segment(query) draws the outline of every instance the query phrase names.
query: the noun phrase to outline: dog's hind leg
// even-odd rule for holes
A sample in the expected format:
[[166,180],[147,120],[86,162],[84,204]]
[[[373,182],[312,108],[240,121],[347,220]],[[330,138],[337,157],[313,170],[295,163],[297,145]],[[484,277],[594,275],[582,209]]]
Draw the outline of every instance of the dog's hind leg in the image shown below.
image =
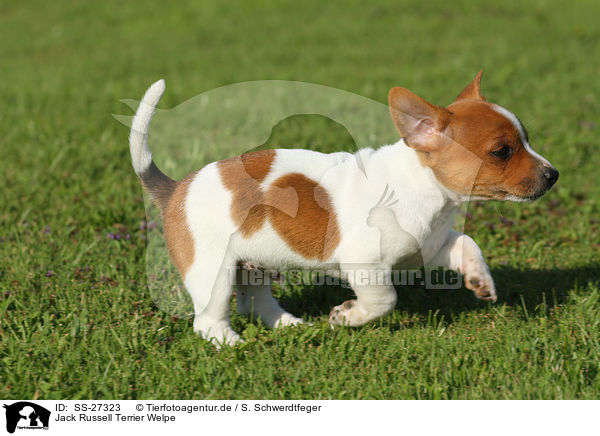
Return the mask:
[[[259,318],[269,327],[274,328],[291,325],[295,325],[303,323],[301,319],[294,316],[283,309],[278,303],[272,295],[272,286],[270,276],[263,271],[259,270],[250,271],[238,269],[236,284],[236,300],[238,312],[243,315],[248,315],[252,314]],[[252,277],[252,279],[257,278],[257,283],[250,284],[250,279],[249,275],[256,271],[258,277]]]
[[195,313],[194,324],[194,331],[198,333],[204,338],[219,346],[226,344],[233,345],[240,340],[239,336],[230,326],[230,300],[233,292],[234,272],[235,262],[230,262],[229,256],[226,255],[223,261],[213,258],[200,259],[190,270],[185,279],[185,285],[193,301]]

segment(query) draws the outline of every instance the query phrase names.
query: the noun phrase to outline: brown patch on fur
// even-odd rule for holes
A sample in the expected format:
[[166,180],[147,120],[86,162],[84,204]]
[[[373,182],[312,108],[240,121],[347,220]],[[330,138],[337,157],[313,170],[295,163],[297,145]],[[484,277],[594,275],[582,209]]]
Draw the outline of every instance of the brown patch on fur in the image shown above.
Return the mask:
[[276,154],[275,150],[264,150],[245,154],[218,162],[218,166],[223,184],[234,194],[231,209],[231,216],[234,222],[239,226],[239,230],[244,237],[249,237],[263,226],[266,218],[266,206],[264,202],[264,195],[260,185],[270,170],[271,166]]
[[329,196],[325,189],[316,182],[299,173],[293,173],[281,177],[274,182],[267,192],[265,198],[268,209],[269,220],[273,227],[292,249],[306,258],[324,260],[329,258],[341,240],[336,216]]
[[261,229],[267,219],[282,238],[294,251],[309,259],[325,260],[330,257],[340,240],[339,230],[329,195],[318,183],[298,173],[290,174],[280,177],[264,193],[261,184],[270,170],[277,151],[265,150],[246,154],[218,162],[220,174],[225,187],[233,193],[231,216],[243,236],[248,238]]
[[196,173],[192,173],[180,181],[176,183],[174,190],[166,206],[162,211],[164,227],[164,236],[170,257],[183,278],[194,260],[194,240],[188,225],[187,218],[185,211],[185,203],[187,196],[188,188]]
[[233,158],[235,160],[240,159],[243,165],[245,172],[251,177],[259,182],[262,182],[269,172],[273,161],[276,155],[276,150],[263,150],[244,154],[240,156]]

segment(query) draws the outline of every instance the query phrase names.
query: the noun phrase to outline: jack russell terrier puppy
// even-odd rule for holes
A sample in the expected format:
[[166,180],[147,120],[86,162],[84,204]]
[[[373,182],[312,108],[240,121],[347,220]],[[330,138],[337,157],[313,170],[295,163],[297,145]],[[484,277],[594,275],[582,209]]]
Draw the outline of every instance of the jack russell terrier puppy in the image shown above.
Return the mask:
[[[359,326],[388,314],[395,307],[397,296],[393,284],[362,282],[353,278],[352,271],[360,266],[390,273],[418,254],[426,266],[452,269],[462,274],[466,285],[479,299],[497,301],[495,286],[480,249],[470,237],[452,230],[453,217],[463,202],[473,199],[525,201],[537,199],[550,189],[560,174],[548,161],[532,150],[526,130],[514,114],[501,106],[486,101],[480,91],[481,71],[450,105],[444,108],[430,103],[404,88],[396,87],[389,92],[389,105],[392,118],[402,139],[395,144],[351,153],[341,152],[326,154],[301,149],[284,149],[255,151],[210,164],[179,181],[174,181],[159,170],[152,160],[147,140],[151,117],[165,89],[164,81],[160,80],[151,86],[143,97],[133,121],[129,140],[133,166],[143,185],[161,211],[168,251],[195,306],[194,330],[215,344],[233,344],[240,340],[229,322],[230,299],[233,293],[231,274],[243,261],[274,269],[294,267],[318,270],[335,268],[349,283],[357,297],[334,308],[328,318],[331,324]],[[271,283],[265,278],[262,284],[237,286],[237,308],[243,315],[254,311],[270,327],[293,325],[303,322],[281,308],[271,294]]]

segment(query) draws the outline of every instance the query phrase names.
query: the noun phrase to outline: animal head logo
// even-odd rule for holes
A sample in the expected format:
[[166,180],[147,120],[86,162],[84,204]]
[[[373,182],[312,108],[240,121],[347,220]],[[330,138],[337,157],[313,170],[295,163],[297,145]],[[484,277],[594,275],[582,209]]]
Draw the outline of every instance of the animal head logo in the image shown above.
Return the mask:
[[47,429],[49,425],[50,411],[41,406],[31,402],[22,401],[8,405],[2,405],[6,410],[6,428],[9,433],[14,433],[17,427],[22,428],[33,429],[40,428]]

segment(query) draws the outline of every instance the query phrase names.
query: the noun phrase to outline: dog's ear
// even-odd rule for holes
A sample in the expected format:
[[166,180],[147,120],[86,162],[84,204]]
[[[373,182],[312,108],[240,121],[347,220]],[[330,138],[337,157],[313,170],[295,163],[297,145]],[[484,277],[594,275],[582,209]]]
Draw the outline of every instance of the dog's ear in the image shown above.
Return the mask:
[[408,146],[420,151],[430,152],[438,149],[441,143],[441,135],[449,120],[450,112],[443,108],[432,104],[404,88],[396,87],[390,90],[388,98],[391,115],[394,122],[398,130]]
[[469,99],[473,99],[485,101],[485,99],[481,93],[480,88],[481,79],[483,71],[484,70],[480,70],[475,77],[464,89],[458,96],[454,101],[455,102],[460,100]]

